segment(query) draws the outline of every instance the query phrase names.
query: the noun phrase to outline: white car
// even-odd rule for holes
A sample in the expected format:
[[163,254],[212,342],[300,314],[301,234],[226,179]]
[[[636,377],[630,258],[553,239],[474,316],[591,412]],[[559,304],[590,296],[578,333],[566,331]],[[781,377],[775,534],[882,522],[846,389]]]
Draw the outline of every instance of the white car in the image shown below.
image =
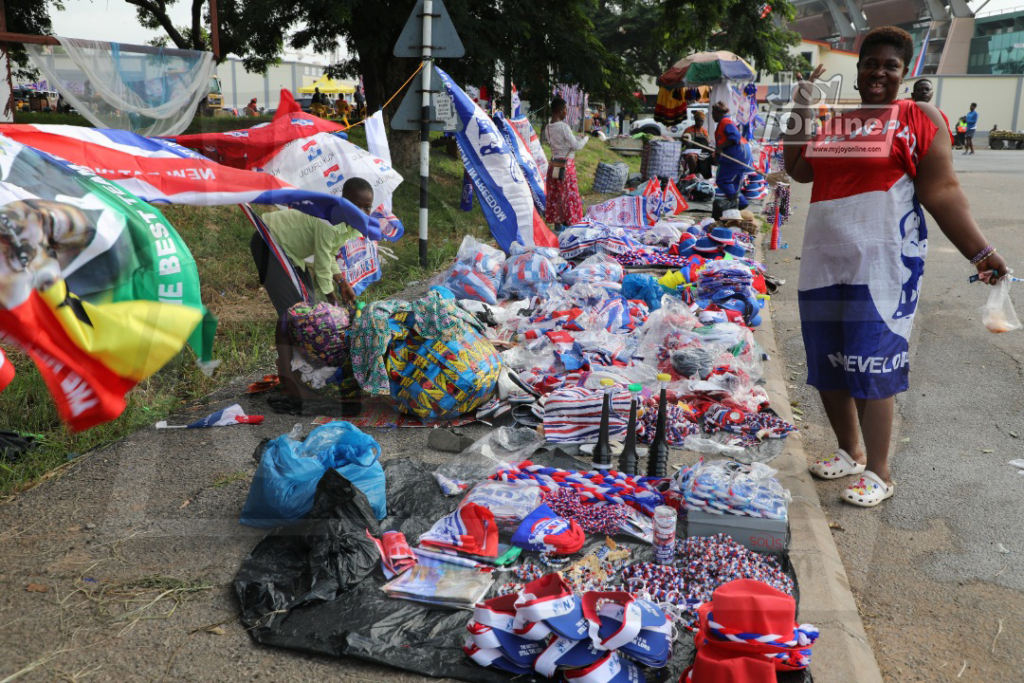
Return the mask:
[[708,111],[706,107],[691,107],[687,109],[687,116],[685,120],[676,125],[670,126],[666,126],[656,121],[652,118],[645,118],[630,122],[629,134],[644,133],[656,136],[663,136],[678,139],[682,137],[683,133],[686,129],[694,124],[693,113],[696,111],[700,111],[704,114],[706,127],[708,118]]

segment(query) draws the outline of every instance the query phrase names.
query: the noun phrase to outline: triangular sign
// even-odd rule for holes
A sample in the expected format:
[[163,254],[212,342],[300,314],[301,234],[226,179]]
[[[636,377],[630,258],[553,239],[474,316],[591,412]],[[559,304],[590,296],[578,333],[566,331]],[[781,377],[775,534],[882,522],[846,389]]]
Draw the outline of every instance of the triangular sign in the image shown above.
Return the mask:
[[[409,86],[403,99],[391,120],[391,128],[398,130],[406,130],[417,131],[421,130],[422,108],[422,74],[418,74]],[[424,67],[430,69],[431,79],[430,90],[444,89],[443,83],[431,67]],[[433,122],[438,119],[435,103],[437,94],[431,96],[431,104],[429,110],[429,117]],[[429,129],[433,131],[445,131],[444,123],[440,122],[429,123]]]
[[[465,49],[446,8],[442,0],[433,0],[432,5],[431,39],[432,55],[435,59],[460,58],[465,55]],[[418,0],[394,48],[394,57],[421,58],[423,54],[422,27],[421,18],[424,6],[424,0]]]

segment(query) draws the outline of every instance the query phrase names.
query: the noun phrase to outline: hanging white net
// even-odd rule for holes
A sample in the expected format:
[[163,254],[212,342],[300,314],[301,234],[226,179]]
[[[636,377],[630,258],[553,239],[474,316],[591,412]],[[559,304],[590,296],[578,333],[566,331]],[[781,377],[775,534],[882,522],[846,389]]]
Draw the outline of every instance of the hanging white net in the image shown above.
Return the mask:
[[148,136],[180,135],[187,128],[195,113],[199,102],[207,93],[214,64],[213,53],[58,37],[61,46],[25,45],[32,62],[66,101],[97,127],[127,130]]

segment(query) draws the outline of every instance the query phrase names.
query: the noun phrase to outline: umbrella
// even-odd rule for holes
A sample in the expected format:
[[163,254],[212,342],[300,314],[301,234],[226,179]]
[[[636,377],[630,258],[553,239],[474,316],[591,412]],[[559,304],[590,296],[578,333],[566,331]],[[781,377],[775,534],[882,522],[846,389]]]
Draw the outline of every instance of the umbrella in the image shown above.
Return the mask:
[[350,94],[355,92],[355,87],[351,85],[340,83],[332,79],[325,75],[323,75],[312,84],[299,88],[298,92],[304,94],[314,93],[317,87],[322,94],[334,94],[343,93]]
[[670,90],[680,89],[685,85],[708,85],[728,80],[751,80],[755,76],[752,67],[743,59],[731,52],[723,51],[697,52],[678,61],[657,79],[657,85]]

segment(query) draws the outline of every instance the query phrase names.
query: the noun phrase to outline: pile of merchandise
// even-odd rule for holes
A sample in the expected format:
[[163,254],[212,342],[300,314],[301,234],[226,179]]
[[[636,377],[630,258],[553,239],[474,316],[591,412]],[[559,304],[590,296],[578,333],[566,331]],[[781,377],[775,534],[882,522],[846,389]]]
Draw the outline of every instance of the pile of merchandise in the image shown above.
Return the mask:
[[600,671],[613,680],[620,675],[627,675],[630,681],[644,680],[636,664],[651,668],[663,668],[671,655],[673,636],[673,623],[657,604],[622,591],[590,591],[577,595],[559,573],[551,573],[530,582],[517,594],[509,594],[478,603],[474,609],[474,617],[467,625],[468,636],[464,649],[468,656],[482,666],[495,667],[516,674],[538,673],[551,679],[560,673],[567,680],[594,680]]

